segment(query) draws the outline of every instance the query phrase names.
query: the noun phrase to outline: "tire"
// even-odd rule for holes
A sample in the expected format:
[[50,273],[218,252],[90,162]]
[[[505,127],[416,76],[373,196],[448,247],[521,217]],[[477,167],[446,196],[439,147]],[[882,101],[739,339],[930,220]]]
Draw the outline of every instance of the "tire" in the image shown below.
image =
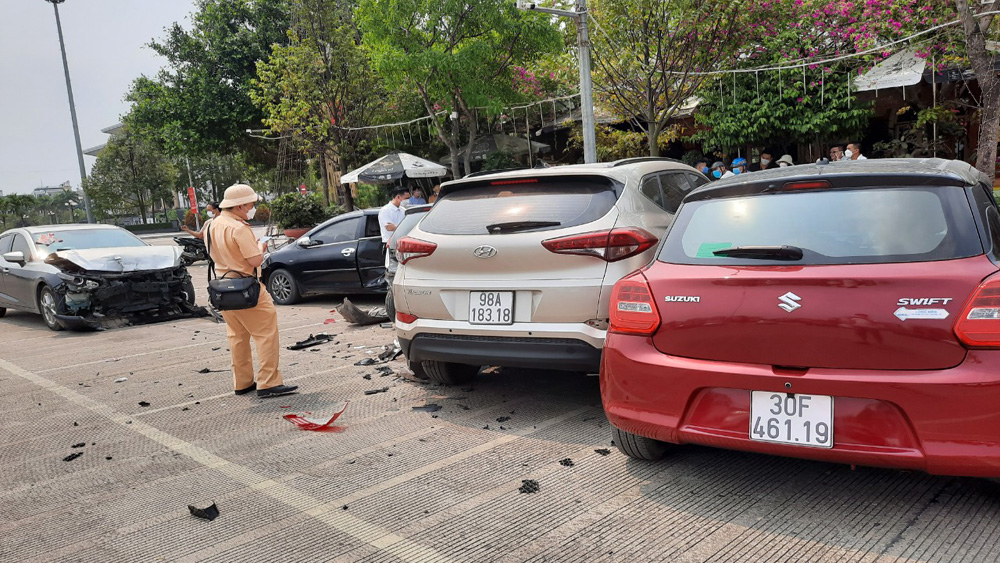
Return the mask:
[[63,327],[54,316],[57,314],[58,298],[53,290],[47,286],[43,286],[38,294],[37,300],[38,309],[42,316],[43,320],[48,328],[53,331],[62,331]]
[[286,269],[279,269],[270,274],[268,279],[267,288],[275,302],[281,305],[290,305],[299,301],[300,297],[298,286],[291,274]]
[[471,365],[437,361],[421,361],[422,368],[428,379],[436,383],[447,385],[458,385],[469,382],[478,374],[480,367]]
[[183,290],[187,296],[187,303],[191,305],[195,305],[195,289],[192,281],[188,280],[185,284]]
[[394,303],[394,298],[392,288],[390,285],[385,301],[385,307],[387,315],[389,318],[389,322],[395,322],[396,313]]
[[616,427],[612,426],[612,434],[614,442],[618,449],[627,456],[635,459],[647,461],[656,461],[662,459],[666,453],[671,448],[671,444],[627,432]]
[[2,307],[0,307],[0,318],[4,317],[6,313],[7,309]]
[[426,371],[425,371],[421,362],[416,362],[408,361],[407,366],[417,379],[425,380],[429,379]]

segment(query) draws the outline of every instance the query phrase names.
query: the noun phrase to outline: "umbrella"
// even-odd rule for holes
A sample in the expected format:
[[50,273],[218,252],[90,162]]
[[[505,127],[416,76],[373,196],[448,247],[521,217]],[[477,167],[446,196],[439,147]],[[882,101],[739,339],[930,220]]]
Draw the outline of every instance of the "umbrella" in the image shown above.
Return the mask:
[[360,181],[371,183],[388,183],[405,177],[414,178],[442,177],[448,173],[448,169],[438,164],[404,152],[397,152],[389,154],[356,169],[341,177],[341,183],[346,184]]
[[[477,138],[473,145],[471,161],[480,161],[490,154],[498,152],[503,152],[515,156],[527,155],[530,147],[530,153],[549,152],[551,148],[548,144],[537,142],[514,136],[501,134],[495,134]],[[448,155],[439,161],[443,164],[450,164],[452,158]],[[464,154],[464,147],[459,154]]]

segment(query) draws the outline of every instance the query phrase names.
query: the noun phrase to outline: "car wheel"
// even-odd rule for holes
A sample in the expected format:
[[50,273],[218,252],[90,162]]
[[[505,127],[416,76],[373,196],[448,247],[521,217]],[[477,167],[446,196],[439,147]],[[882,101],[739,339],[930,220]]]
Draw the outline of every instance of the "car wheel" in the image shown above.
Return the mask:
[[275,302],[281,305],[288,305],[296,303],[300,299],[298,288],[294,279],[288,271],[283,269],[280,269],[273,272],[269,277],[267,286],[268,290]]
[[0,307],[0,318],[4,317],[6,313],[6,308]]
[[393,293],[391,285],[385,299],[385,305],[386,313],[389,318],[389,322],[394,322],[396,314],[394,303],[394,298]]
[[457,385],[469,382],[474,378],[479,371],[480,366],[438,361],[423,361],[421,364],[424,372],[429,380],[440,384],[449,385]]
[[662,459],[671,445],[661,441],[630,433],[612,426],[612,434],[615,444],[621,452],[629,457],[640,460],[651,461]]
[[416,362],[408,361],[407,366],[417,379],[425,380],[429,379],[426,371],[425,371],[421,362]]
[[44,322],[49,329],[55,331],[61,331],[63,328],[56,318],[57,312],[57,297],[54,291],[49,286],[44,286],[38,294],[38,307],[43,317]]
[[192,281],[188,280],[185,284],[183,290],[187,297],[187,303],[191,305],[195,305],[195,289]]

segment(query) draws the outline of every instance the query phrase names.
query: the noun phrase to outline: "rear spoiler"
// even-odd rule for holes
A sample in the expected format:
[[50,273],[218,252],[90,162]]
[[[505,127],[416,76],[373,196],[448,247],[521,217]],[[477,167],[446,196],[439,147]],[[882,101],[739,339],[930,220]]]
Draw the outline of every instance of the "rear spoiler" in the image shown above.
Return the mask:
[[551,189],[561,184],[572,185],[588,184],[597,187],[604,187],[615,192],[616,198],[621,196],[624,184],[617,180],[600,174],[568,174],[560,175],[542,174],[538,175],[527,173],[516,175],[505,175],[501,174],[478,177],[471,179],[464,179],[443,184],[440,191],[440,197],[473,188],[496,187],[499,191],[506,187],[538,185]]

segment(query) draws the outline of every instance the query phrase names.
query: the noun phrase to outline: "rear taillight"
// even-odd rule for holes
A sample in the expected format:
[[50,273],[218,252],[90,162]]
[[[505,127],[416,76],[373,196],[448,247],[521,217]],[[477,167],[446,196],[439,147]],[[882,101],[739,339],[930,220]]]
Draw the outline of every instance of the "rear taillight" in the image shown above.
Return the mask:
[[959,340],[968,347],[983,348],[993,348],[1000,347],[1000,276],[992,276],[981,283],[965,306],[956,322],[954,330]]
[[585,255],[594,256],[610,262],[621,260],[639,254],[652,247],[657,243],[657,238],[647,231],[637,228],[628,228],[587,233],[546,240],[542,242],[543,247],[554,253]]
[[435,243],[420,240],[408,237],[404,237],[396,242],[396,256],[400,264],[405,264],[410,261],[417,258],[429,256],[433,253],[437,246]]
[[400,312],[396,311],[396,320],[397,320],[405,324],[409,324],[415,322],[418,318],[417,316],[405,313]]
[[651,290],[646,279],[640,271],[618,281],[613,288],[610,305],[610,332],[630,334],[651,335],[657,330],[660,324],[660,319]]

